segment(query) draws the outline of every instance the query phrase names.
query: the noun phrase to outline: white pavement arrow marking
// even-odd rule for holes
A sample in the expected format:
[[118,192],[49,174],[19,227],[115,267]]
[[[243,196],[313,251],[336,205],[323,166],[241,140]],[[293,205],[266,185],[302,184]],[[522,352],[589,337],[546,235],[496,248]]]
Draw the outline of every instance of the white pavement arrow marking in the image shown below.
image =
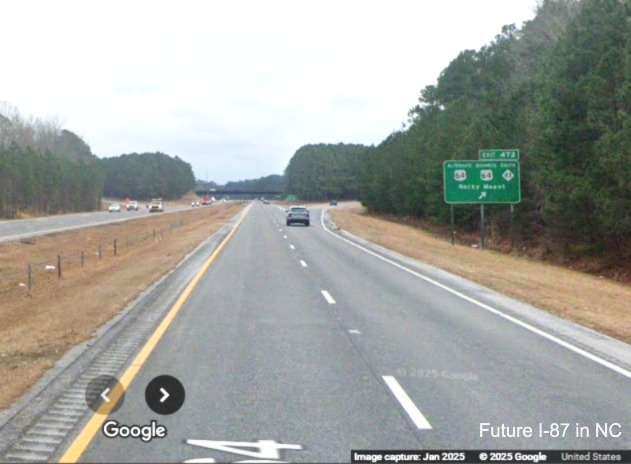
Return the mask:
[[107,396],[107,395],[110,391],[109,387],[102,392],[100,396],[102,397],[105,402],[109,403],[110,401],[110,400]]
[[160,400],[161,403],[165,403],[163,402],[170,396],[168,392],[163,388],[160,388],[160,392],[164,395]]

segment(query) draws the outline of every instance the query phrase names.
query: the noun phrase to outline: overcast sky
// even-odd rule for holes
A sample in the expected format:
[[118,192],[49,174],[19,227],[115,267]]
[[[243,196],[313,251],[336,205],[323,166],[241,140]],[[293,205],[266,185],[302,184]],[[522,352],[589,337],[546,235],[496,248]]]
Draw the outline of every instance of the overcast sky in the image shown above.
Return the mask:
[[160,151],[190,162],[198,178],[223,182],[282,173],[296,150],[308,143],[347,143],[378,144],[407,119],[407,111],[416,104],[421,88],[434,83],[440,72],[464,49],[477,49],[493,40],[504,24],[520,24],[534,17],[537,0],[524,0],[304,1],[300,0],[214,1],[39,1],[2,1],[0,99],[17,107],[23,117],[58,118],[65,128],[83,137],[98,157],[117,156],[124,153]]

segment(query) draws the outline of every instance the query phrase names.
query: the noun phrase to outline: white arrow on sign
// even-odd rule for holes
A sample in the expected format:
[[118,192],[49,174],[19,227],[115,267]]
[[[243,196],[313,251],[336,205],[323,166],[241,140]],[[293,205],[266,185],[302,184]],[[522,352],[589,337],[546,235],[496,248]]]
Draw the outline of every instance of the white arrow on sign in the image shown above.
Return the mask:
[[107,387],[100,395],[105,402],[109,403],[110,401],[110,400],[107,396],[107,395],[110,391],[109,387],[108,389]]
[[160,392],[164,395],[163,396],[160,400],[161,403],[165,403],[163,402],[170,396],[168,392],[163,388],[160,388]]
[[478,199],[481,199],[486,198],[487,194],[487,192],[483,192],[483,194],[482,192]]

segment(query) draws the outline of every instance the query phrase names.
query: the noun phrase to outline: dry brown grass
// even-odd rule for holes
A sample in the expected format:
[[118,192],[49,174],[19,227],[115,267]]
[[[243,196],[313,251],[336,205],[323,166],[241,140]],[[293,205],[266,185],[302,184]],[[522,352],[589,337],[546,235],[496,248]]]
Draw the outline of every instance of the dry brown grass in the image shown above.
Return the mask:
[[624,341],[631,344],[631,287],[623,284],[528,258],[512,256],[488,250],[480,250],[465,246],[452,246],[449,241],[435,236],[418,228],[395,223],[367,214],[363,208],[331,210],[331,215],[337,226],[367,240],[423,262],[461,276],[502,293],[531,304],[557,315]]
[[[0,275],[12,272],[24,272],[27,263],[39,263],[31,297],[27,296],[26,289],[13,282],[14,286],[0,295],[0,379],[0,408],[5,408],[21,395],[70,348],[90,338],[96,329],[119,313],[149,285],[177,264],[183,257],[227,222],[246,205],[227,203],[207,208],[198,208],[179,213],[159,215],[116,224],[80,229],[64,233],[30,239],[26,241],[0,245]],[[45,272],[41,270],[45,263],[56,264],[57,254],[64,255],[63,275],[60,280],[55,272]],[[96,251],[100,243],[103,250],[103,259],[99,261]],[[113,256],[112,241],[117,238],[117,257]],[[79,253],[85,251],[85,267],[81,267]]]

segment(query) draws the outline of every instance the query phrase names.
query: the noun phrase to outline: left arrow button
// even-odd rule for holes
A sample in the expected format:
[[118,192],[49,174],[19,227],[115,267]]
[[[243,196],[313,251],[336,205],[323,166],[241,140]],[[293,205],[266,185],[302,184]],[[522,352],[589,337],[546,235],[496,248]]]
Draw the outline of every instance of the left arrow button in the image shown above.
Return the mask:
[[105,375],[100,375],[90,381],[86,388],[85,395],[86,402],[93,411],[100,414],[109,414],[118,410],[124,402],[125,392],[122,386],[116,377]]
[[110,401],[110,400],[107,396],[107,394],[111,391],[110,388],[106,388],[101,394],[100,396],[105,400],[105,402],[109,403]]

